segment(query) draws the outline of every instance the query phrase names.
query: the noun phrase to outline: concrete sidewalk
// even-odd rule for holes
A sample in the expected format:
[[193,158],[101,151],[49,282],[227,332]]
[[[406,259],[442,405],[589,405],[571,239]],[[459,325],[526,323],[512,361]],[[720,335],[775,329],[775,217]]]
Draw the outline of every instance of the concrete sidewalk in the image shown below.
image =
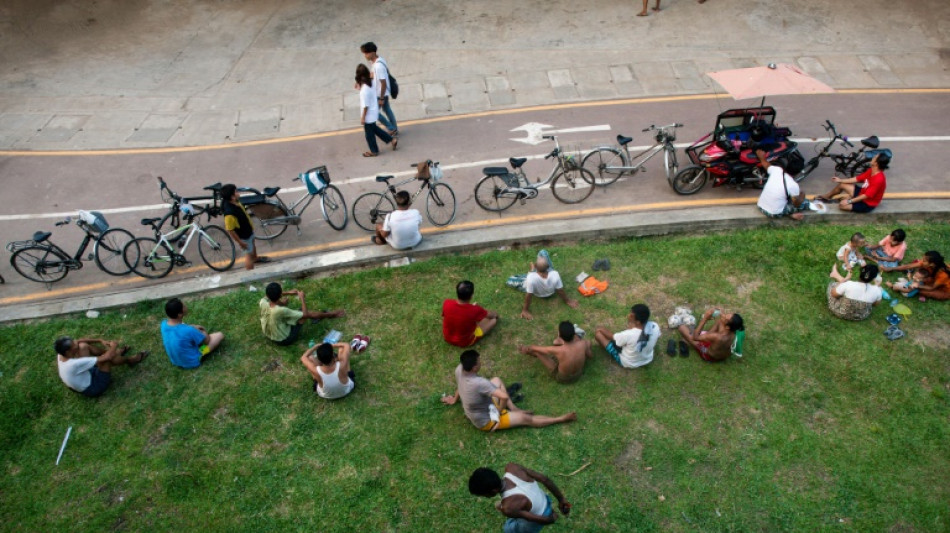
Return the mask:
[[950,88],[950,3],[940,0],[901,3],[879,0],[861,2],[712,0],[701,5],[693,0],[665,1],[661,12],[638,18],[639,1],[574,2],[570,0],[477,0],[459,3],[430,0],[349,1],[251,0],[224,3],[136,1],[83,3],[39,0],[0,5],[0,151],[46,151],[215,145],[333,131],[358,126],[357,92],[352,89],[354,68],[363,59],[358,44],[375,40],[399,81],[401,93],[393,108],[400,122],[459,114],[582,101],[705,93],[718,90],[703,72],[781,62],[792,63],[838,89]]
[[[437,233],[426,236],[422,244],[413,250],[397,252],[389,248],[370,245],[283,260],[248,271],[237,269],[222,273],[211,273],[158,285],[89,296],[81,296],[31,304],[11,305],[0,308],[0,323],[50,317],[64,314],[129,306],[144,300],[163,300],[171,297],[256,286],[259,291],[264,283],[275,279],[314,276],[331,276],[353,268],[393,266],[450,252],[489,250],[501,247],[537,247],[572,241],[721,231],[772,225],[796,225],[791,220],[769,220],[754,208],[755,199],[750,199],[749,205],[665,211],[663,223],[658,223],[654,212],[639,212],[602,217],[552,221],[519,225],[500,225],[473,230]],[[890,221],[950,221],[950,200],[888,200],[871,214],[858,216],[839,212],[808,216],[805,223],[860,224]]]

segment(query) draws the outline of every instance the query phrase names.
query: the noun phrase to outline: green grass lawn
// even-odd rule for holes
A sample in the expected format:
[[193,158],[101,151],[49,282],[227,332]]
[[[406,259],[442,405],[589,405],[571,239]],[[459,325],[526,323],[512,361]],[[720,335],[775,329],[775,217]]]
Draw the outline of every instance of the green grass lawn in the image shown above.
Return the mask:
[[[644,238],[548,248],[574,297],[572,278],[602,256],[611,259],[610,289],[572,309],[556,300],[534,300],[532,322],[518,319],[522,295],[503,286],[508,275],[525,270],[536,249],[443,256],[396,269],[379,269],[284,284],[305,290],[311,307],[347,309],[347,317],[309,326],[299,347],[280,348],[263,341],[256,312],[263,291],[238,290],[210,297],[187,299],[190,321],[227,334],[222,350],[193,372],[170,366],[158,333],[164,302],[145,302],[91,319],[79,316],[0,328],[0,529],[7,531],[498,531],[503,520],[490,501],[467,494],[467,477],[478,465],[502,469],[509,460],[546,473],[563,489],[575,510],[550,531],[947,531],[950,527],[950,303],[905,301],[914,312],[902,325],[908,337],[891,343],[883,335],[888,307],[876,308],[870,320],[854,324],[834,318],[825,307],[825,287],[836,249],[857,229],[876,242],[893,226],[853,227],[807,225],[701,236]],[[574,424],[482,434],[468,422],[459,406],[442,406],[438,396],[454,391],[453,373],[460,351],[441,340],[440,306],[464,277],[475,281],[477,302],[502,314],[500,325],[481,344],[483,375],[524,382],[525,407],[543,414],[579,413]],[[638,370],[622,370],[598,347],[580,383],[554,384],[537,361],[516,352],[520,343],[549,343],[560,320],[573,320],[589,331],[598,325],[621,330],[628,308],[639,301],[648,304],[664,329],[653,363]],[[51,342],[61,334],[118,338],[153,355],[136,369],[118,368],[107,395],[92,401],[66,389],[58,379]],[[746,357],[715,365],[665,354],[667,316],[682,303],[698,311],[711,304],[742,312],[747,325]],[[329,328],[372,336],[370,350],[353,358],[359,386],[348,398],[330,403],[317,397],[299,358],[309,338],[321,338]],[[908,225],[908,260],[931,248],[950,256],[950,224]],[[67,426],[74,427],[60,466],[53,465]]]

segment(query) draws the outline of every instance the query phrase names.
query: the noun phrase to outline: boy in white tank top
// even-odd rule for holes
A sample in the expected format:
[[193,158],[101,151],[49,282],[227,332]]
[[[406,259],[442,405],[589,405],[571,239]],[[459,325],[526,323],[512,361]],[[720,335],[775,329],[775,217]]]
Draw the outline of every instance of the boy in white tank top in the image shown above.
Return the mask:
[[504,526],[505,533],[537,533],[546,525],[553,524],[557,519],[557,513],[552,509],[550,499],[541,488],[539,483],[548,489],[558,501],[558,508],[566,516],[570,513],[571,505],[557,486],[545,475],[515,463],[507,463],[504,478],[499,477],[495,471],[487,468],[477,468],[469,478],[469,490],[474,495],[492,498],[500,493],[502,498],[496,506],[501,513],[508,517]]
[[351,348],[347,343],[338,343],[331,345],[324,342],[307,350],[301,357],[301,361],[310,373],[314,382],[314,391],[321,397],[327,399],[339,399],[349,394],[355,387],[355,375],[350,367],[349,360]]

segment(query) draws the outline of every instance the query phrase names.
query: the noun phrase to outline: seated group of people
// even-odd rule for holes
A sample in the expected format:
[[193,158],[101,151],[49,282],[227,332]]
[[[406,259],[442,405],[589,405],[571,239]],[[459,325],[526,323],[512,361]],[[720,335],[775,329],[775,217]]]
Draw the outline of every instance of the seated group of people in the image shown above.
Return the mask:
[[[479,429],[489,432],[522,426],[539,427],[576,420],[576,414],[572,411],[556,417],[537,415],[519,408],[521,384],[517,382],[508,387],[500,377],[485,378],[478,374],[481,368],[480,353],[470,348],[496,327],[499,321],[498,313],[484,308],[473,301],[475,286],[470,280],[463,280],[456,285],[456,299],[446,299],[442,304],[443,339],[450,344],[467,349],[461,353],[459,365],[455,368],[456,392],[442,397],[443,404],[452,405],[461,400],[466,417]],[[660,326],[650,319],[650,310],[645,304],[639,303],[632,307],[626,318],[626,328],[615,333],[604,327],[595,328],[594,340],[623,368],[638,368],[653,361],[655,346],[661,334]],[[566,384],[578,381],[583,374],[585,362],[593,357],[590,340],[585,339],[585,332],[571,321],[560,321],[552,345],[523,345],[518,348],[520,353],[536,358],[557,382]],[[713,328],[706,330],[707,321],[712,320],[717,310],[709,309],[693,330],[686,324],[678,323],[676,329],[681,334],[680,353],[685,357],[691,347],[704,361],[715,362],[722,361],[730,357],[737,332],[744,331],[742,317],[737,313],[716,313]],[[556,294],[571,307],[577,307],[577,303],[565,294],[560,275],[550,267],[549,257],[543,250],[527,275],[509,277],[509,285],[526,291],[521,317],[531,320],[530,305],[533,296],[550,297]],[[670,340],[668,352],[672,356],[674,341]]]
[[[60,377],[68,387],[89,397],[98,396],[105,392],[111,382],[111,369],[120,365],[134,366],[150,355],[144,351],[128,357],[129,346],[120,346],[120,342],[100,339],[73,339],[65,335],[54,342]],[[263,335],[279,346],[291,346],[298,340],[304,325],[326,318],[337,318],[346,315],[344,310],[316,311],[308,310],[303,290],[284,291],[279,283],[273,282],[265,286],[265,297],[259,301],[260,321]],[[199,367],[224,341],[225,335],[221,332],[210,333],[202,326],[184,322],[189,308],[178,298],[171,298],[165,304],[166,319],[161,322],[160,331],[165,350],[171,363],[179,368],[192,369]],[[313,377],[315,390],[319,396],[330,399],[341,398],[353,390],[355,377],[349,365],[350,353],[365,351],[370,339],[359,335],[352,343],[318,343],[306,351],[300,361]],[[301,310],[288,308],[289,296],[299,299]]]
[[[881,204],[886,188],[886,176],[884,172],[889,166],[890,156],[882,153],[874,156],[870,162],[867,170],[854,178],[846,178],[832,177],[833,187],[827,194],[814,196],[813,200],[819,202],[833,202],[836,198],[840,210],[861,213],[869,213]],[[803,212],[811,207],[799,185],[783,168],[766,160],[766,152],[757,149],[756,154],[768,177],[757,203],[759,210],[769,218],[780,218],[786,216],[798,221],[804,218]]]
[[[950,299],[950,270],[939,252],[931,250],[924,253],[922,257],[907,264],[902,264],[907,246],[905,230],[897,228],[873,246],[867,246],[867,238],[860,232],[854,233],[846,244],[840,246],[835,258],[843,265],[844,275],[839,271],[837,262],[833,266],[829,275],[832,280],[827,289],[828,307],[837,317],[852,320],[863,320],[870,316],[872,308],[880,303],[886,294],[881,287],[883,280],[879,272],[910,271],[910,279],[900,278],[895,282],[885,282],[886,286],[899,294],[911,297],[918,297],[923,301],[929,299],[945,301]],[[852,278],[857,272],[857,279]]]

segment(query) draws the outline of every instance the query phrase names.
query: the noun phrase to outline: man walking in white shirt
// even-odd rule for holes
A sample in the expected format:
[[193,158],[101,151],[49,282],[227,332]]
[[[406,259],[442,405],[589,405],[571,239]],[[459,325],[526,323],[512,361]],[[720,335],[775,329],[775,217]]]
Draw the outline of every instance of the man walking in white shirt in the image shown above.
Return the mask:
[[376,88],[380,113],[377,120],[386,128],[391,136],[398,136],[398,128],[394,114],[389,101],[391,97],[391,85],[389,77],[388,65],[385,61],[377,55],[377,46],[372,42],[368,42],[361,45],[360,49],[366,59],[372,63],[372,68],[374,75],[374,87]]

